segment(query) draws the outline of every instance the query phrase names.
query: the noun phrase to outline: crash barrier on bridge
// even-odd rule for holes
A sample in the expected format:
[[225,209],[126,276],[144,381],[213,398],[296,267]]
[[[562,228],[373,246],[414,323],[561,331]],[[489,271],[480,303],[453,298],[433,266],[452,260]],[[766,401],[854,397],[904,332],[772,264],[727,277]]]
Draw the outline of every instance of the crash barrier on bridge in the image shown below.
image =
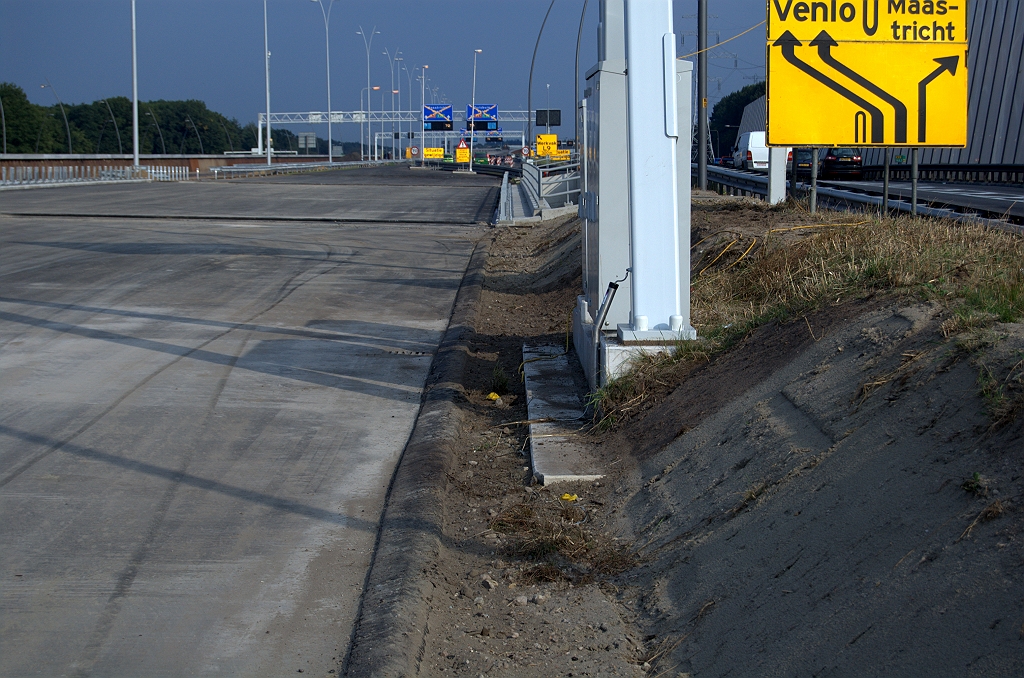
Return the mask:
[[[1024,165],[963,165],[921,164],[918,169],[919,181],[997,184],[1024,184]],[[912,165],[902,164],[890,164],[890,180],[911,181]],[[862,167],[862,178],[871,181],[882,181],[884,177],[884,165],[870,165]]]
[[214,179],[228,179],[245,177],[264,176],[314,171],[320,171],[328,169],[376,167],[399,164],[408,161],[385,160],[375,161],[328,162],[306,163],[276,163],[268,166],[256,165],[240,165],[209,168],[214,175]]
[[[708,166],[707,171],[709,189],[732,195],[758,196],[764,199],[768,193],[768,176]],[[840,209],[882,208],[882,197],[823,186],[819,184],[817,190],[819,204],[827,202]],[[1001,220],[989,219],[977,215],[948,209],[932,207],[918,203],[916,211],[919,215],[976,223],[1013,232],[1024,233],[1021,227]],[[889,198],[888,203],[889,210],[911,213],[915,210],[910,202]],[[810,184],[801,182],[796,185],[797,191],[810,192]],[[695,162],[692,166],[692,175],[696,178],[697,166]]]
[[580,165],[578,161],[563,163],[556,163],[545,165],[537,165],[525,162],[522,166],[523,175],[520,184],[523,195],[524,203],[529,204],[535,214],[545,209],[555,208],[578,203],[580,188]]
[[505,171],[503,175],[496,218],[496,223],[507,223],[513,221],[513,204],[512,193],[510,189],[509,172]]
[[82,165],[80,166],[17,166],[0,168],[0,187],[52,184],[77,183],[97,183],[127,181],[183,181],[194,178],[187,166],[147,166],[135,167]]

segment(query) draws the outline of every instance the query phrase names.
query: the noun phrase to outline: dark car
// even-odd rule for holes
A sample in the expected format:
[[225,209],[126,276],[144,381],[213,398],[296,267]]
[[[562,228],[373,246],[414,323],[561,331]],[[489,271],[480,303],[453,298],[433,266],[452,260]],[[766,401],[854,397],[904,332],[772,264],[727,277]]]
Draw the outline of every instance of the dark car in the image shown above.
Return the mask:
[[859,150],[851,148],[831,148],[818,152],[825,154],[821,161],[820,174],[821,178],[860,178],[862,171],[862,158]]
[[793,150],[793,170],[798,179],[809,179],[811,175],[812,159],[812,151],[808,148],[797,148]]

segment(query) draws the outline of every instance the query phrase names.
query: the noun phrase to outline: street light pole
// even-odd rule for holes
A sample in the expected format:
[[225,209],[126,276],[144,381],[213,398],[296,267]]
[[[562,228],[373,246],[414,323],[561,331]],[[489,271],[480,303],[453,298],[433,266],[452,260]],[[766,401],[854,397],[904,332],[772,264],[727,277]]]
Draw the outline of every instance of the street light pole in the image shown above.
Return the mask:
[[[110,106],[108,101],[104,99],[103,101],[106,105],[114,125],[118,140],[119,148],[119,154],[123,154],[123,148],[121,143],[121,139],[118,128],[116,120],[113,114]],[[99,148],[97,146],[97,153],[99,152]]]
[[132,118],[133,122],[133,167],[140,167],[139,144],[139,120],[138,99],[137,66],[136,27],[136,5],[135,0],[132,0],[131,5],[132,29],[131,33],[132,39],[132,70],[133,92]]
[[266,139],[267,145],[266,152],[267,164],[269,167],[272,163],[272,155],[271,146],[272,140],[270,114],[271,110],[270,105],[270,74],[269,70],[270,62],[270,54],[268,40],[267,0],[263,0],[264,20],[264,35],[265,69],[266,113]]
[[474,54],[473,77],[470,116],[471,120],[467,121],[467,125],[470,129],[468,130],[471,138],[470,145],[470,166],[469,171],[473,171],[475,133],[475,126],[472,121],[472,118],[475,113],[475,92],[477,64],[477,55],[483,51],[480,49],[475,49]]
[[[356,32],[363,37],[366,54],[367,94],[366,121],[367,139],[366,155],[364,159],[370,155],[370,148],[372,129],[369,119],[369,113],[372,109],[369,91],[371,89],[370,82],[370,48],[372,43],[373,35],[380,33],[376,31],[375,26],[372,28],[368,40],[366,34],[360,25],[360,30]],[[361,143],[362,145],[362,122],[361,124]]]
[[[381,54],[387,55],[391,74],[391,85],[392,95],[391,99],[392,103],[391,110],[394,115],[394,95],[396,92],[394,84],[394,64],[389,50],[385,47],[385,51]],[[394,118],[392,115],[392,159],[394,159],[395,152],[394,133]]]
[[331,106],[330,71],[329,30],[329,23],[330,11],[333,5],[334,0],[330,0],[328,7],[325,12],[323,7],[322,0],[312,0],[310,1],[318,3],[322,11],[325,25],[326,57],[327,89],[328,115],[328,145],[329,163],[333,163],[332,113]]
[[64,118],[67,134],[69,151],[69,154],[73,154],[70,129],[64,108],[58,94],[47,79],[45,85],[41,85],[41,88],[49,88],[54,94],[57,100],[63,116]]
[[697,143],[698,189],[707,190],[707,145],[708,129],[707,106],[708,57],[707,52],[707,0],[698,0],[698,100],[696,105],[698,113],[698,139]]
[[420,163],[422,166],[424,157],[423,154],[426,146],[425,135],[425,120],[423,115],[425,107],[425,92],[426,70],[429,66],[424,64],[420,70],[421,88],[421,105],[420,109],[421,125],[420,150]]
[[5,116],[2,102],[2,98],[0,98],[0,125],[2,125],[3,131],[3,152],[5,155],[7,151],[6,124]]
[[403,66],[400,62],[405,60],[399,56],[400,51],[397,51],[394,59],[398,73],[397,96],[398,94],[398,106],[397,110],[398,116],[397,120],[399,137],[398,148],[399,155],[404,155],[403,150],[404,144],[401,114],[402,109],[400,88],[401,84],[401,70]]
[[551,119],[550,111],[551,113],[550,104],[550,85],[548,82],[546,85],[546,105],[547,109],[546,118],[546,134],[550,134],[550,117]]

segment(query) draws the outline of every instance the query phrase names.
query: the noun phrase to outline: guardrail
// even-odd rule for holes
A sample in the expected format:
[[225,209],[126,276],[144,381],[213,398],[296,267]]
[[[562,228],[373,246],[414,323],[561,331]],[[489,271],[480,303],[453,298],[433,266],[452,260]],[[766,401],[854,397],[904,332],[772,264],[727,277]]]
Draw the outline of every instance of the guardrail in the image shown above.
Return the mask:
[[[1010,184],[1024,184],[1024,165],[957,165],[923,164],[918,167],[919,181],[936,181],[962,183]],[[910,181],[912,165],[902,164],[890,165],[890,180]],[[885,173],[884,165],[867,165],[862,167],[862,176],[865,180],[882,181]]]
[[184,181],[192,178],[189,168],[184,166],[146,166],[136,167],[114,166],[82,165],[80,166],[17,166],[0,168],[0,187],[9,187],[62,184],[102,183],[130,181]]
[[496,219],[496,223],[506,223],[513,220],[513,198],[510,190],[509,177],[509,172],[505,171],[503,175]]
[[[768,196],[768,177],[739,171],[709,166],[707,170],[709,187],[716,185],[730,194]],[[881,208],[883,201],[882,197],[847,190],[831,188],[818,185],[817,190],[819,205],[826,200],[837,207],[856,208],[870,207]],[[920,215],[977,223],[1011,232],[1024,233],[1023,227],[1000,220],[984,218],[977,214],[933,207],[919,203],[916,210]],[[889,198],[887,209],[900,212],[913,213],[913,206],[908,202]],[[799,192],[810,192],[810,184],[800,182],[795,186]],[[696,177],[696,163],[692,167],[692,176]]]
[[214,175],[214,179],[226,178],[231,179],[235,178],[295,173],[309,171],[318,171],[327,169],[373,167],[398,164],[407,161],[391,160],[382,160],[378,161],[370,161],[299,163],[278,163],[271,165],[239,165],[209,168]]

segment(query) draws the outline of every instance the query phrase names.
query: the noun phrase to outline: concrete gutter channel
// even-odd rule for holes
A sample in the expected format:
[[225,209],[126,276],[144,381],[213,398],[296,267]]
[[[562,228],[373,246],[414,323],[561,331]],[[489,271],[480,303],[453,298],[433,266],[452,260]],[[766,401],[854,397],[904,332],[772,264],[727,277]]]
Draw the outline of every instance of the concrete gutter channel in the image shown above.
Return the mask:
[[468,342],[475,330],[486,261],[490,243],[487,238],[480,240],[471,257],[456,297],[449,323],[428,376],[420,412],[387,491],[385,507],[350,644],[342,669],[344,675],[356,677],[408,676],[413,674],[425,640],[427,602],[433,594],[433,586],[422,574],[437,557],[441,548],[444,475],[446,445],[459,435],[463,419],[456,403],[462,396],[461,380],[468,360]]

